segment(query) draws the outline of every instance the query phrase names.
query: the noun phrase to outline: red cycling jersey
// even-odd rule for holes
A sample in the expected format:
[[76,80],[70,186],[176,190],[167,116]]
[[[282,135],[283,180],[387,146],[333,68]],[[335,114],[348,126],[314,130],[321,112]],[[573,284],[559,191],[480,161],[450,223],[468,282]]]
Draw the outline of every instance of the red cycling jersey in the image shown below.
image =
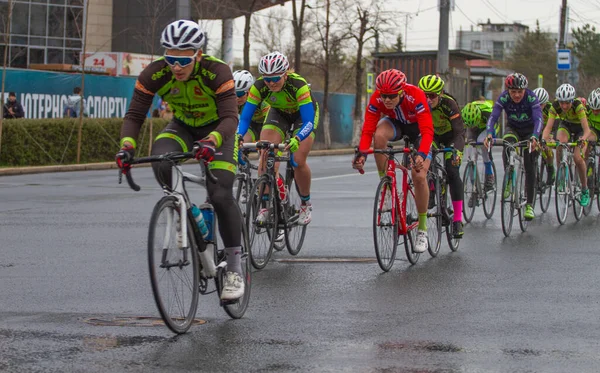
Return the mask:
[[365,151],[370,148],[377,124],[383,115],[399,121],[404,125],[411,126],[418,125],[421,136],[421,141],[419,147],[419,153],[428,154],[433,140],[434,130],[432,117],[426,97],[423,91],[414,85],[406,84],[404,88],[404,94],[400,101],[399,105],[392,109],[387,109],[385,106],[378,90],[373,93],[366,110],[361,139],[359,145],[359,151]]

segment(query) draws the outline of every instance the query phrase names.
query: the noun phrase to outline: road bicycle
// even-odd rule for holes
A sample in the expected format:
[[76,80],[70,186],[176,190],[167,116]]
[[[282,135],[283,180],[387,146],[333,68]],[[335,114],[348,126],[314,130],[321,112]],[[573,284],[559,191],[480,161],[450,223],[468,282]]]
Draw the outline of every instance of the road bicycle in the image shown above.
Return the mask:
[[572,205],[575,219],[578,221],[582,218],[583,212],[583,208],[580,203],[581,189],[581,183],[574,162],[573,153],[580,144],[580,142],[571,142],[567,143],[551,142],[546,145],[550,147],[556,147],[557,153],[561,153],[558,167],[556,172],[555,191],[555,202],[557,218],[560,224],[564,225],[567,219],[568,209]]
[[[134,159],[129,162],[131,165],[156,162],[168,162],[172,164],[172,190],[163,187],[164,195],[156,204],[151,215],[148,238],[148,259],[151,283],[155,301],[160,314],[167,327],[177,334],[184,333],[190,328],[197,312],[199,294],[205,295],[216,292],[220,299],[225,279],[227,265],[223,248],[219,246],[217,238],[217,222],[216,215],[212,227],[212,240],[208,241],[202,235],[192,213],[193,205],[186,189],[186,182],[192,182],[206,187],[206,182],[215,183],[218,181],[202,160],[202,169],[208,181],[202,176],[184,172],[179,162],[194,158],[196,152],[196,148],[191,152],[175,152]],[[234,301],[220,301],[220,304],[231,318],[237,319],[243,316],[248,306],[251,292],[251,272],[248,257],[248,237],[244,224],[242,224],[241,239],[242,246],[241,265],[245,288],[244,296]],[[124,173],[130,188],[138,192],[140,188],[134,181],[129,167],[119,171],[119,184]],[[210,285],[210,279],[214,279],[214,290]]]
[[475,148],[484,145],[483,142],[469,142],[468,160],[464,170],[463,177],[464,199],[465,203],[463,207],[463,216],[466,223],[471,222],[475,212],[475,208],[481,204],[486,218],[490,219],[494,214],[497,196],[497,181],[498,179],[495,164],[492,159],[491,145],[488,150],[489,158],[492,163],[492,173],[494,176],[494,185],[486,190],[485,185],[485,180],[483,170],[483,165],[478,163],[480,148]]
[[255,182],[256,178],[253,178],[252,171],[254,170],[258,170],[258,166],[251,161],[249,157],[250,149],[241,148],[238,157],[238,170],[234,185],[234,191],[235,199],[244,215],[246,211],[246,206],[250,193],[251,186]]
[[[388,157],[385,176],[380,180],[375,196],[373,216],[373,234],[376,257],[379,265],[382,270],[387,272],[391,269],[395,260],[399,238],[402,236],[406,255],[411,264],[417,264],[420,254],[413,251],[416,239],[416,232],[418,225],[418,217],[412,181],[410,174],[410,157],[417,153],[409,143],[408,138],[404,137],[404,148],[398,149],[393,149],[393,143],[388,143],[386,149],[369,149],[366,154],[384,154]],[[397,189],[397,169],[402,170],[401,183],[401,188]],[[403,154],[402,161],[396,160],[396,154]]]
[[[250,193],[251,199],[247,205],[246,222],[249,235],[251,264],[257,269],[264,269],[271,257],[276,244],[277,236],[280,236],[280,231],[284,232],[285,246],[291,255],[298,255],[302,247],[306,233],[307,226],[299,223],[299,217],[301,202],[294,176],[294,169],[297,165],[293,158],[293,154],[283,156],[281,152],[287,147],[287,143],[278,144],[265,141],[261,141],[254,143],[243,143],[243,149],[256,149],[261,152],[262,162],[266,167],[266,171],[258,178],[251,188]],[[275,171],[275,162],[286,162],[286,169],[284,181],[285,192],[281,194],[277,184],[277,179]]]
[[598,177],[600,175],[596,166],[598,153],[597,150],[597,142],[593,141],[588,141],[588,145],[589,153],[586,163],[586,170],[587,184],[590,195],[590,201],[588,205],[582,209],[585,216],[588,216],[591,212],[593,208],[593,201],[595,197],[600,211],[600,200],[598,197],[598,190],[599,182]]
[[539,196],[540,208],[543,213],[547,212],[552,198],[552,191],[554,183],[549,181],[551,181],[551,176],[548,172],[545,153],[543,150],[538,158],[536,166],[538,170],[537,173],[535,190],[537,195]]
[[[508,153],[508,163],[505,168],[505,173],[502,186],[501,211],[502,229],[505,236],[509,237],[511,232],[514,216],[518,216],[520,228],[524,233],[527,229],[528,225],[528,220],[524,217],[526,202],[525,173],[524,160],[519,150],[531,146],[530,140],[524,140],[514,143],[501,139],[494,139],[496,143],[502,143],[505,147],[504,151]],[[534,181],[536,176],[536,168],[534,168]]]
[[440,148],[432,147],[432,158],[431,165],[428,172],[428,183],[430,190],[430,200],[428,214],[428,249],[431,256],[435,258],[438,254],[441,246],[441,236],[444,231],[451,251],[457,251],[459,247],[460,239],[455,238],[452,226],[454,213],[451,205],[447,172],[444,165],[445,161],[444,158],[447,153],[455,154],[456,150],[453,146],[445,147],[440,143]]

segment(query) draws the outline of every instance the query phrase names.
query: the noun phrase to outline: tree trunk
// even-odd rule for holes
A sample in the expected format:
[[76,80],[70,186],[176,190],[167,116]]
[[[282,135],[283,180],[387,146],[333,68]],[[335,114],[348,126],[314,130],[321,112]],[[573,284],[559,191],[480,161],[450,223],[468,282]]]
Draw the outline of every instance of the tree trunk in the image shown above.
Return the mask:
[[330,125],[328,111],[329,79],[330,81],[329,72],[330,57],[329,44],[329,39],[330,23],[329,19],[330,15],[330,0],[327,0],[326,7],[326,14],[325,37],[325,60],[324,83],[323,112],[322,110],[324,121],[323,119],[324,138],[325,148],[329,149],[331,145],[331,140]]
[[250,39],[251,21],[251,17],[252,13],[247,13],[245,16],[244,40],[243,57],[244,58],[243,65],[243,69],[248,70],[250,69]]
[[1,98],[2,102],[0,104],[0,155],[1,153],[1,145],[3,125],[4,113],[5,91],[5,85],[7,66],[8,49],[11,21],[12,19],[13,1],[9,0],[8,7],[5,35],[4,36],[4,47],[5,47],[3,59],[2,85],[1,90]]

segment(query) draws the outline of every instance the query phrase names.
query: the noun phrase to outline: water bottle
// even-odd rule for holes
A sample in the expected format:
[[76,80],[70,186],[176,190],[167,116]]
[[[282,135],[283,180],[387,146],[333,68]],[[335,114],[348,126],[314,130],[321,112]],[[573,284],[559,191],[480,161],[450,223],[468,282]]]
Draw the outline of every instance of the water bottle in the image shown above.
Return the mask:
[[205,222],[203,214],[199,208],[194,204],[193,206],[192,204],[192,213],[199,230],[203,238],[206,239],[209,234],[209,230]]
[[277,181],[277,185],[281,202],[284,203],[286,202],[287,194],[287,189],[282,178],[278,176]]
[[203,237],[208,241],[214,241],[213,235],[214,213],[214,209],[212,205],[208,203],[204,203],[199,206],[199,208],[203,216],[203,220],[208,231],[207,236]]

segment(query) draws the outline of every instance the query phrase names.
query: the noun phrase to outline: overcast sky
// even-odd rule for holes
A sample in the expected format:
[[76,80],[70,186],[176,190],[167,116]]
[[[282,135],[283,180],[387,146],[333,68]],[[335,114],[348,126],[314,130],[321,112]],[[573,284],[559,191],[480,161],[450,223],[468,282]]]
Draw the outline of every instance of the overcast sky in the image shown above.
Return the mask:
[[[455,0],[455,7],[450,16],[450,49],[456,49],[456,34],[459,29],[470,30],[472,25],[476,31],[478,23],[485,23],[489,18],[492,23],[506,23],[519,22],[534,29],[536,20],[540,20],[540,27],[545,31],[558,32],[561,0]],[[423,50],[436,50],[438,45],[439,26],[439,12],[437,8],[438,0],[391,0],[385,5],[384,10],[396,13],[401,20],[400,32],[404,35],[404,22],[408,17],[408,31],[405,37],[407,51]],[[600,29],[600,0],[569,0],[569,29],[589,23]],[[235,57],[241,59],[243,54],[243,34],[244,18],[236,18],[234,33],[234,49]],[[209,43],[214,46],[220,44],[221,28],[220,21],[215,22],[202,22],[207,30],[209,37]],[[269,10],[264,10],[255,14],[253,18],[269,21],[265,15],[269,14]],[[277,6],[273,8],[286,9],[291,20],[291,2],[284,6]],[[385,44],[393,44],[394,40],[390,40]],[[215,50],[209,47],[209,53]]]

